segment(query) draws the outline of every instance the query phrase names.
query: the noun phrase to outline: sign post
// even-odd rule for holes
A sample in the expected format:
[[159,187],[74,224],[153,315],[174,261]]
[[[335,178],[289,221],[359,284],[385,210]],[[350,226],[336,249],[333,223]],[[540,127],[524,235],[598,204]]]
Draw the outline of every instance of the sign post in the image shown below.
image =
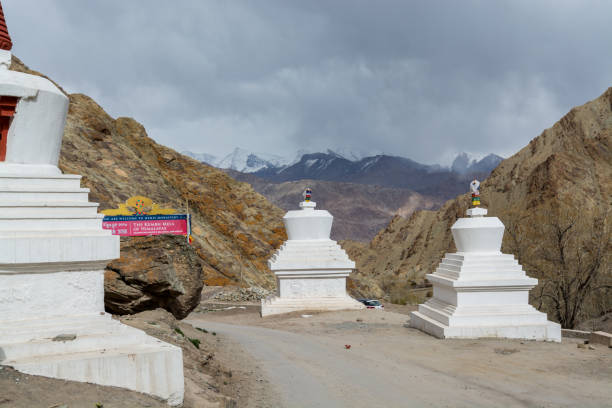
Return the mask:
[[191,216],[187,210],[187,214],[176,214],[176,209],[165,208],[161,208],[150,199],[142,196],[134,196],[127,200],[125,204],[122,204],[116,209],[103,210],[104,217],[102,223],[102,229],[112,230],[113,235],[128,236],[169,235],[181,235],[186,236],[189,243],[191,235]]

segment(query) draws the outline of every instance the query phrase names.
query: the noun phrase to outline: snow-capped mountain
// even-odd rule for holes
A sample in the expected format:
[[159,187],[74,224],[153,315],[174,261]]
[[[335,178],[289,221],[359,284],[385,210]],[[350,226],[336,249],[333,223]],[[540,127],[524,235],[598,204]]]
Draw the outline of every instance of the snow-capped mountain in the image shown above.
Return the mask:
[[344,147],[337,146],[327,150],[328,153],[332,153],[340,156],[348,160],[353,161],[359,161],[367,157],[372,157],[379,156],[385,154],[381,151],[377,151],[373,152],[373,151],[368,152],[361,150],[351,149]]
[[276,155],[263,153],[254,153],[237,147],[236,149],[216,163],[216,167],[224,169],[230,169],[246,173],[253,173],[268,168],[277,168],[285,166],[288,162],[285,158]]
[[284,167],[274,168],[269,167],[252,173],[258,177],[276,183],[309,179],[373,185],[395,188],[410,189],[419,193],[438,196],[447,199],[455,196],[466,190],[467,184],[472,177],[483,179],[498,165],[502,158],[495,155],[490,155],[478,161],[472,160],[465,154],[459,155],[455,161],[455,166],[451,168],[434,165],[425,165],[403,157],[387,155],[380,155],[365,157],[356,161],[350,160],[331,150],[324,153],[311,153],[302,155],[300,160]]
[[[202,160],[216,167],[251,174],[271,182],[297,181],[305,179],[347,182],[409,189],[426,194],[439,194],[446,198],[453,197],[465,189],[465,181],[473,177],[484,178],[504,159],[494,154],[480,158],[464,153],[458,154],[450,168],[437,165],[425,165],[403,157],[383,154],[363,157],[356,161],[359,154],[349,151],[339,152],[329,149],[325,153],[302,149],[298,151],[294,160],[287,159],[277,155],[251,152],[237,147],[232,153],[214,162]],[[192,158],[211,157],[210,155],[187,152]]]
[[456,157],[451,166],[451,170],[456,173],[464,175],[466,174],[487,172],[488,173],[498,165],[504,158],[494,154],[490,154],[481,158],[480,157],[463,152]]

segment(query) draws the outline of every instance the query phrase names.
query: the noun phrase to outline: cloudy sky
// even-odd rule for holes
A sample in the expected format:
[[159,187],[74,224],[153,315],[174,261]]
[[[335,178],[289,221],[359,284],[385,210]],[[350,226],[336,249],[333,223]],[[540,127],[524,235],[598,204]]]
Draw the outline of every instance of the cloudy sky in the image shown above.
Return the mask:
[[177,149],[223,155],[238,146],[254,151],[292,156],[297,149],[339,148],[369,153],[383,152],[401,155],[426,163],[446,163],[458,152],[513,154],[572,108],[600,95],[612,84],[612,1],[542,1],[274,0],[233,1],[225,0],[2,0],[16,55],[32,68],[47,74],[70,91],[91,95],[113,116],[130,116],[142,122],[153,139]]

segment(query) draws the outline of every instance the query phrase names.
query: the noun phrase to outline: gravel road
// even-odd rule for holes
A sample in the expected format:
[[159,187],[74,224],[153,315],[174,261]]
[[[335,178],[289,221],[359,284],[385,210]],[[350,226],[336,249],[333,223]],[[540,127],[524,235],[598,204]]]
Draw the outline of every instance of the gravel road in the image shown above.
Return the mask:
[[226,316],[220,315],[192,315],[189,320],[191,324],[215,331],[239,343],[255,360],[280,401],[258,401],[248,406],[319,407],[555,407],[572,406],[593,407],[612,406],[612,353],[604,348],[578,349],[576,343],[559,344],[502,340],[469,340],[441,341],[404,326],[407,316],[386,312],[359,311],[315,314],[311,319],[296,316],[261,319],[252,314]]

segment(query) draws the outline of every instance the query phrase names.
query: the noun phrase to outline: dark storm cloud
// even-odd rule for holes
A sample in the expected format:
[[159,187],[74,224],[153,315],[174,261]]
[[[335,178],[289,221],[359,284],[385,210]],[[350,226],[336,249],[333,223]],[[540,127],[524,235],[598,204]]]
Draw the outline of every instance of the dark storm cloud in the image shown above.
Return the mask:
[[2,2],[15,46],[14,52],[33,68],[50,75],[70,91],[90,94],[113,116],[132,116],[143,123],[153,138],[174,148],[222,154],[238,145],[256,151],[289,155],[298,148],[322,149],[337,146],[360,151],[383,151],[427,162],[446,160],[459,151],[511,155],[574,106],[599,96],[611,83],[612,2],[516,1],[409,2],[405,1],[160,1],[6,0]]

